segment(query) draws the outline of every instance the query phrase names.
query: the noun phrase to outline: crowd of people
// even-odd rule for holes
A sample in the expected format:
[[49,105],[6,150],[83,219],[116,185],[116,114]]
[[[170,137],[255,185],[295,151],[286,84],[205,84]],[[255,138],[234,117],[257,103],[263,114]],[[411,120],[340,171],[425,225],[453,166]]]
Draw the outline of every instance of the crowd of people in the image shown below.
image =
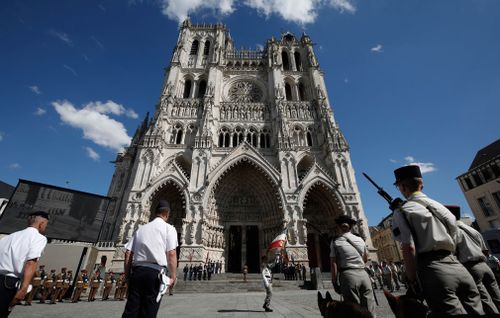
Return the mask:
[[210,260],[205,264],[200,263],[197,265],[190,265],[186,264],[183,269],[183,280],[185,281],[189,280],[190,281],[195,280],[193,281],[200,280],[198,281],[205,280],[211,280],[212,276],[215,275],[220,274],[222,270],[222,262],[220,261],[217,262]]
[[400,262],[396,263],[389,261],[389,262],[383,260],[380,264],[376,263],[371,263],[366,269],[370,277],[374,289],[386,289],[392,292],[396,290],[398,292],[403,284],[406,288],[406,282],[404,265]]

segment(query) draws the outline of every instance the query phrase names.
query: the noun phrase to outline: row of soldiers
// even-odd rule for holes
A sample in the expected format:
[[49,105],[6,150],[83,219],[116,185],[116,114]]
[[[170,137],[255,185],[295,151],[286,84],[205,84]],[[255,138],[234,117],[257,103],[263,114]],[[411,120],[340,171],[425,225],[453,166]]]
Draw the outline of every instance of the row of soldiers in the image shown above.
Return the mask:
[[210,260],[204,265],[201,263],[198,265],[192,265],[188,266],[187,263],[183,269],[183,274],[184,281],[189,280],[211,280],[212,275],[216,274],[220,274],[222,269],[222,262],[214,262]]
[[38,296],[40,303],[45,303],[48,299],[50,304],[55,304],[64,300],[70,298],[72,303],[80,301],[81,296],[89,287],[88,301],[94,301],[102,282],[103,286],[102,300],[107,300],[115,283],[115,291],[114,300],[124,300],[127,292],[127,282],[123,273],[116,279],[114,272],[105,273],[103,276],[98,269],[91,277],[86,269],[81,270],[80,274],[76,278],[73,293],[68,292],[73,282],[73,273],[64,266],[57,275],[54,268],[47,274],[44,265],[40,265],[39,268],[35,273],[31,282],[32,289],[26,296],[25,301],[25,305],[30,306],[34,298]]

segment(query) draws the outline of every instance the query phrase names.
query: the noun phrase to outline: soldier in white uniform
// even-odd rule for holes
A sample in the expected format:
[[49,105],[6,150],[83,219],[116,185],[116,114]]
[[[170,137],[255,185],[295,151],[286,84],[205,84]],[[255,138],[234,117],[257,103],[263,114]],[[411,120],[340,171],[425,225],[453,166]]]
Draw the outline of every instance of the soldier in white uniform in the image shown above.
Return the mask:
[[30,214],[28,221],[29,226],[25,229],[11,234],[0,240],[0,317],[7,317],[14,306],[19,302],[24,299],[28,291],[29,286],[36,269],[38,259],[41,255],[47,243],[46,237],[42,235],[45,231],[49,218],[48,213],[42,211],[38,211]]
[[273,310],[269,307],[270,305],[272,294],[272,275],[267,262],[267,258],[268,257],[264,256],[261,259],[261,264],[263,283],[266,291],[266,295],[265,300],[263,307],[264,308],[266,312],[273,312]]
[[334,287],[335,291],[343,296],[345,300],[357,303],[363,306],[375,316],[375,303],[371,281],[369,276],[365,269],[365,264],[368,259],[368,253],[365,242],[362,238],[351,233],[351,227],[357,223],[354,219],[344,215],[339,217],[335,220],[339,232],[339,236],[332,240],[330,248],[332,282]]
[[456,254],[459,261],[463,264],[473,277],[480,294],[483,307],[486,314],[498,314],[500,307],[500,291],[493,272],[486,262],[486,257],[488,249],[481,234],[473,228],[460,221],[460,206],[445,206],[453,213],[457,221],[458,232],[457,233],[457,245]]
[[418,291],[420,285],[423,292],[422,294],[434,315],[440,317],[452,315],[480,315],[484,314],[478,290],[472,277],[462,264],[460,264],[453,254],[455,250],[455,240],[457,233],[457,228],[455,218],[443,205],[429,198],[421,192],[423,185],[422,175],[418,166],[410,165],[395,170],[396,185],[401,193],[408,200],[402,204],[394,202],[390,207],[394,209],[393,222],[393,233],[395,240],[401,242],[405,268],[410,288]]
[[164,200],[160,200],[156,210],[156,217],[150,222],[140,228],[126,245],[125,262],[125,274],[129,282],[129,293],[126,306],[122,317],[156,317],[161,302],[160,290],[161,284],[160,279],[167,267],[170,278],[170,283],[169,288],[173,287],[176,280],[177,260],[176,249],[178,245],[176,229],[171,225],[167,223],[170,213],[170,204]]

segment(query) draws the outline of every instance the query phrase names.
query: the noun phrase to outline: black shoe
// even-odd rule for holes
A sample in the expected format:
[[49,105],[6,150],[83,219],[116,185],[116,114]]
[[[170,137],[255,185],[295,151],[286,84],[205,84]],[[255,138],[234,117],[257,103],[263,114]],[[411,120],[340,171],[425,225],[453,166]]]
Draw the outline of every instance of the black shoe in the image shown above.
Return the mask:
[[273,312],[273,310],[271,308],[267,307],[265,308],[265,312]]

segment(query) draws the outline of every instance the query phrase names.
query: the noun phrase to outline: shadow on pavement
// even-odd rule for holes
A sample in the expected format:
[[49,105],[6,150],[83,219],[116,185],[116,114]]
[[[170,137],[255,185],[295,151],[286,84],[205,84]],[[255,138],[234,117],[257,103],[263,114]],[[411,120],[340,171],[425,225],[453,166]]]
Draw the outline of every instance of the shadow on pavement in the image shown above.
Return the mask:
[[241,312],[249,312],[247,313],[254,312],[266,312],[263,310],[248,310],[232,309],[222,309],[217,311],[217,312],[222,313]]

